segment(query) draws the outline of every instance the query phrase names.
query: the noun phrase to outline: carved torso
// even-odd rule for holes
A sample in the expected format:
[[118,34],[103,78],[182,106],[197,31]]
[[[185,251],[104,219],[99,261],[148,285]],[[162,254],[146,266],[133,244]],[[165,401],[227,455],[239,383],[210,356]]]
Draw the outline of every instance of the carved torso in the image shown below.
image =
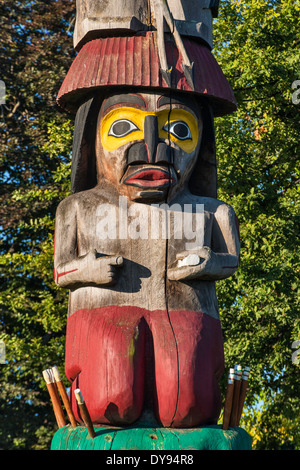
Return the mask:
[[[56,268],[60,281],[72,271],[74,277],[76,267],[61,269],[63,265],[96,250],[98,256],[123,256],[123,266],[116,269],[120,271],[115,286],[98,286],[91,282],[85,282],[70,287],[69,316],[81,308],[91,309],[111,305],[120,305],[141,307],[151,310],[164,309],[191,310],[205,313],[218,319],[218,308],[215,291],[215,284],[213,280],[203,280],[195,279],[184,282],[170,281],[167,275],[168,268],[174,264],[178,253],[186,251],[187,244],[197,240],[198,246],[207,246],[216,250],[217,242],[221,246],[220,236],[214,236],[215,230],[221,231],[215,214],[221,207],[229,213],[230,209],[227,205],[211,198],[204,198],[188,195],[179,197],[168,206],[175,204],[176,209],[190,203],[195,211],[196,205],[204,205],[204,216],[199,221],[205,225],[200,228],[200,235],[193,240],[185,238],[183,228],[181,238],[175,239],[172,232],[174,217],[174,210],[171,216],[171,231],[167,236],[154,238],[156,233],[152,226],[159,220],[162,228],[162,217],[157,218],[157,208],[144,204],[134,204],[135,211],[130,210],[134,203],[129,203],[126,207],[129,218],[125,223],[124,215],[119,212],[124,209],[120,204],[119,199],[111,194],[111,200],[106,190],[98,186],[92,190],[81,192],[66,199],[60,204],[57,215],[55,252]],[[115,231],[110,238],[103,234],[103,222],[105,213],[113,225],[115,221]],[[113,210],[109,214],[103,210],[107,208]],[[139,227],[141,220],[143,227]],[[127,237],[125,232],[127,227]]]

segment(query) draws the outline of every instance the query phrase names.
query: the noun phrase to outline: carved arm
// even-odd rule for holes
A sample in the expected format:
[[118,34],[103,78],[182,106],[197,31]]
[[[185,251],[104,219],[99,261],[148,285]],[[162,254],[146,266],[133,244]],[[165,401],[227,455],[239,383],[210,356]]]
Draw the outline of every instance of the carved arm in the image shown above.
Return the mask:
[[217,280],[224,279],[233,275],[239,265],[240,247],[239,235],[237,222],[235,214],[232,208],[226,204],[222,204],[218,208],[215,213],[212,236],[211,247],[204,246],[194,250],[177,254],[175,264],[168,269],[168,278],[171,280],[188,280],[192,279],[211,280]]
[[54,275],[56,284],[64,288],[74,288],[86,285],[113,285],[116,281],[118,270],[123,264],[123,258],[119,256],[110,256],[98,253],[95,249],[89,251],[82,256],[78,256],[77,233],[77,221],[76,206],[64,203],[64,201],[59,205],[56,216],[55,237],[54,268]]

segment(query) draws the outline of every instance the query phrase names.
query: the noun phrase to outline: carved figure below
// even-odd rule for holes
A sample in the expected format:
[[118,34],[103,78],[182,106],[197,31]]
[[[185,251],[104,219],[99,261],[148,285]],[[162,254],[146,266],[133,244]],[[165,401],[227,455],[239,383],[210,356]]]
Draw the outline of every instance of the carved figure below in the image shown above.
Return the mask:
[[[93,117],[96,104],[100,112],[95,120],[97,184],[91,189],[75,193],[60,203],[56,215],[55,274],[58,285],[70,289],[66,352],[66,371],[74,389],[80,388],[88,405],[93,423],[130,424],[141,415],[143,409],[154,409],[158,420],[163,426],[188,427],[215,422],[219,415],[221,403],[218,388],[218,381],[223,371],[223,346],[214,281],[233,275],[238,265],[239,249],[238,230],[232,208],[214,198],[197,196],[190,191],[189,182],[205,145],[203,116],[208,114],[198,99],[190,101],[178,94],[131,93],[110,95],[101,102],[95,98],[82,105],[78,112],[78,122],[82,122],[81,116],[87,116],[84,128],[91,132],[88,108]],[[169,236],[151,239],[150,222],[156,221],[154,228],[161,230],[166,217],[170,230]],[[126,233],[118,229],[121,224],[129,226],[138,220],[139,230]],[[186,239],[184,219],[187,204],[189,208],[190,230]],[[116,214],[116,231],[108,231],[111,213]],[[143,224],[149,227],[148,233],[140,239]],[[127,221],[124,221],[124,200],[127,205]],[[195,246],[191,251],[185,248],[194,242]],[[195,255],[189,263],[191,253]]]
[[233,111],[236,107],[232,90],[212,54],[212,19],[217,16],[218,0],[199,0],[194,12],[194,2],[177,0],[126,2],[123,19],[110,2],[93,2],[78,0],[74,43],[78,53],[58,94],[58,104],[70,111],[76,111],[71,178],[71,195],[59,204],[56,217],[55,250],[55,279],[58,285],[70,291],[67,327],[65,369],[71,384],[70,398],[74,415],[79,422],[81,417],[73,392],[80,388],[93,424],[129,425],[146,414],[155,417],[157,424],[166,427],[190,427],[216,423],[220,413],[221,399],[218,384],[224,368],[223,346],[215,283],[232,275],[239,264],[239,238],[236,217],[231,207],[217,199],[217,177],[213,118]]

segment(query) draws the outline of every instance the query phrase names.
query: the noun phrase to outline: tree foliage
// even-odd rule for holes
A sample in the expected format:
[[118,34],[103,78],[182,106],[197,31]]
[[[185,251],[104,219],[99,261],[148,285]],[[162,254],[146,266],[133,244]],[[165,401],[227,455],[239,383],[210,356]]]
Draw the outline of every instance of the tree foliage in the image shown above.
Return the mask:
[[[233,0],[221,2],[222,6],[215,30],[216,55],[235,92],[239,108],[233,115],[218,120],[216,125],[219,163],[219,198],[228,202],[234,207],[239,220],[242,246],[241,265],[235,277],[219,285],[218,290],[224,333],[226,357],[228,367],[236,362],[251,366],[252,370],[248,403],[252,408],[244,422],[251,434],[255,435],[256,449],[270,448],[279,449],[285,446],[300,448],[299,433],[299,396],[300,390],[299,367],[292,362],[292,343],[300,337],[299,300],[299,131],[299,108],[292,101],[292,84],[297,78],[299,59],[299,31],[300,3],[288,0],[264,2],[256,0]],[[253,413],[253,406],[259,404],[259,412]]]
[[70,29],[74,14],[74,5],[70,0],[44,1],[6,1],[0,0],[1,31],[0,48],[1,79],[6,84],[6,101],[0,116],[0,216],[1,220],[0,253],[1,275],[0,308],[0,337],[6,344],[6,365],[0,365],[1,380],[0,411],[0,449],[39,449],[48,446],[55,428],[55,422],[47,391],[41,375],[43,369],[57,363],[63,364],[66,302],[65,293],[57,289],[53,281],[53,239],[55,208],[69,187],[68,174],[72,133],[72,124],[57,106],[55,100],[60,84],[70,65],[74,54]]
[[[292,343],[300,338],[299,304],[298,296],[299,262],[298,240],[299,228],[299,107],[291,102],[292,83],[299,78],[299,2],[288,0],[263,2],[259,0],[222,0],[214,31],[215,43],[214,54],[233,87],[239,105],[237,113],[216,120],[217,147],[219,170],[219,197],[233,206],[239,218],[242,248],[240,268],[234,277],[218,283],[218,295],[222,320],[227,369],[236,363],[250,366],[252,370],[245,414],[242,424],[250,433],[257,449],[300,448],[298,397],[300,393],[299,366],[292,362]],[[48,449],[56,426],[47,391],[41,373],[44,368],[57,364],[63,373],[67,293],[56,287],[53,280],[53,243],[55,208],[69,192],[73,117],[61,112],[55,102],[56,95],[74,56],[72,36],[76,3],[70,0],[0,1],[1,32],[0,47],[0,79],[5,82],[7,94],[0,118],[0,209],[1,225],[0,248],[1,278],[0,301],[0,337],[6,344],[6,364],[0,364],[0,449]]]

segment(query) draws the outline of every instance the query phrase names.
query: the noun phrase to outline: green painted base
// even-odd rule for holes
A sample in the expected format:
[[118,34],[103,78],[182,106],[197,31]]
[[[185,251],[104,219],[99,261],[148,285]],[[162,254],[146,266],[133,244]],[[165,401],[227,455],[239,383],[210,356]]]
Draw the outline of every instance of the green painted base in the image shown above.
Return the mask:
[[241,428],[238,427],[223,431],[220,426],[215,425],[189,429],[181,429],[154,427],[132,426],[125,428],[120,428],[104,426],[95,426],[96,436],[92,439],[84,426],[79,426],[75,428],[68,426],[59,429],[54,436],[51,445],[51,450],[149,450],[153,451],[170,450],[252,450],[251,438],[247,432]]

